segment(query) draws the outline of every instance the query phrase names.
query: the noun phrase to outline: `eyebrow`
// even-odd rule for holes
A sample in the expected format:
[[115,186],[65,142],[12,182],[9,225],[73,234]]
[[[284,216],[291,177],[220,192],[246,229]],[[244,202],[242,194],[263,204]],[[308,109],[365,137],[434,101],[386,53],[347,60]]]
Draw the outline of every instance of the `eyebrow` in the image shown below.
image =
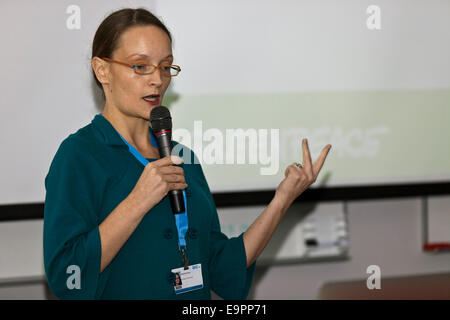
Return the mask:
[[[141,57],[145,59],[151,58],[150,57],[144,54],[140,54],[136,53],[134,54],[132,54],[126,57],[126,58],[130,58],[134,56],[139,57]],[[165,60],[169,58],[173,58],[173,56],[174,55],[170,54],[169,55],[160,61]]]

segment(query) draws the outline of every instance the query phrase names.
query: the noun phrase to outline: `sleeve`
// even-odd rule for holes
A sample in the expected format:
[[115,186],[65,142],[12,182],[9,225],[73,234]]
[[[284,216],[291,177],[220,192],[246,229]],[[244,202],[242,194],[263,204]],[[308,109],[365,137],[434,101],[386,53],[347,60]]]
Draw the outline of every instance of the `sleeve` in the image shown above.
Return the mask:
[[[101,245],[100,240],[97,205],[101,196],[98,187],[101,183],[98,178],[92,175],[93,170],[98,170],[87,152],[83,152],[79,143],[69,138],[62,143],[53,160],[45,180],[46,194],[44,206],[44,235],[43,239],[44,253],[44,265],[48,283],[51,290],[59,299],[95,299],[103,282],[100,276]],[[106,268],[102,273],[102,277],[106,277]]]
[[247,269],[247,259],[242,233],[237,237],[229,238],[221,232],[219,220],[216,207],[211,193],[202,169],[200,164],[198,164],[199,175],[204,182],[210,204],[213,209],[213,214],[210,233],[210,249],[209,266],[211,289],[218,295],[224,299],[237,300],[242,300],[247,298],[252,282],[255,269],[256,261]]
[[237,300],[242,300],[247,298],[253,279],[256,263],[255,261],[248,269],[245,249],[243,239],[243,232],[237,237],[229,238],[221,232],[218,217],[213,224],[211,232],[211,253],[209,269],[210,273],[211,289],[217,294],[224,299]]

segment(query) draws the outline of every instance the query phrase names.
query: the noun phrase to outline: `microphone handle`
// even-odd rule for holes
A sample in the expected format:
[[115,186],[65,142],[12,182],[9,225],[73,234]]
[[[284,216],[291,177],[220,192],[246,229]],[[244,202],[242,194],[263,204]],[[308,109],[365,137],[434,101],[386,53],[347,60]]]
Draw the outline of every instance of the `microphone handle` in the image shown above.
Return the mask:
[[[177,214],[185,212],[185,208],[183,195],[182,190],[169,190],[169,198],[173,213]],[[170,155],[173,148],[173,143],[171,138],[171,134],[162,133],[164,134],[157,135],[157,140],[159,149],[160,157],[162,158]]]

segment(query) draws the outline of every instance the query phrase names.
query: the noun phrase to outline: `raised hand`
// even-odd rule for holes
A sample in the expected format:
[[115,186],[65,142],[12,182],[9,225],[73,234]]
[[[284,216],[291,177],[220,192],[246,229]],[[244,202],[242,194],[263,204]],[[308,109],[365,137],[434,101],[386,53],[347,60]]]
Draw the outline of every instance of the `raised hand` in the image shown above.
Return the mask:
[[276,190],[276,197],[281,198],[284,202],[291,203],[312,184],[316,181],[320,171],[331,148],[330,144],[324,147],[320,155],[313,164],[312,162],[310,152],[308,145],[307,139],[303,139],[302,143],[303,163],[302,167],[299,167],[294,163],[288,166],[285,171],[285,178],[279,185]]

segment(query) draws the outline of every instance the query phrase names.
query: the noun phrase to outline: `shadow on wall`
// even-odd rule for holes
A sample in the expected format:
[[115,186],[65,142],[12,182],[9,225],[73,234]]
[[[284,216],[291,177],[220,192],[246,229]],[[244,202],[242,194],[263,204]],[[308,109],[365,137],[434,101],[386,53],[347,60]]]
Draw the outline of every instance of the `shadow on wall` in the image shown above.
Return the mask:
[[[94,103],[96,109],[98,113],[102,112],[104,107],[105,101],[103,90],[98,87],[96,82],[93,75],[92,75],[91,80],[91,90]],[[179,94],[174,92],[172,88],[172,86],[169,86],[164,96],[163,103],[163,105],[167,107],[170,111],[172,104],[179,100],[180,96]]]
[[[294,265],[300,263],[305,263],[305,261],[301,261],[299,257],[299,259],[291,259],[284,261],[277,261],[269,262],[267,261],[259,266],[257,260],[256,264],[256,268],[252,285],[247,299],[251,300],[255,299],[255,293],[257,290],[258,285],[263,278],[264,278],[271,267],[281,265]],[[280,250],[287,237],[291,233],[291,229],[296,227],[296,224],[292,223],[283,228],[282,232],[275,231],[275,233],[270,241],[270,251],[275,253]],[[315,211],[318,203],[314,202],[307,203],[302,203],[300,212],[294,208],[292,211],[285,214],[296,215],[299,220],[303,220],[307,218],[308,215]],[[316,260],[314,263],[318,263]]]

